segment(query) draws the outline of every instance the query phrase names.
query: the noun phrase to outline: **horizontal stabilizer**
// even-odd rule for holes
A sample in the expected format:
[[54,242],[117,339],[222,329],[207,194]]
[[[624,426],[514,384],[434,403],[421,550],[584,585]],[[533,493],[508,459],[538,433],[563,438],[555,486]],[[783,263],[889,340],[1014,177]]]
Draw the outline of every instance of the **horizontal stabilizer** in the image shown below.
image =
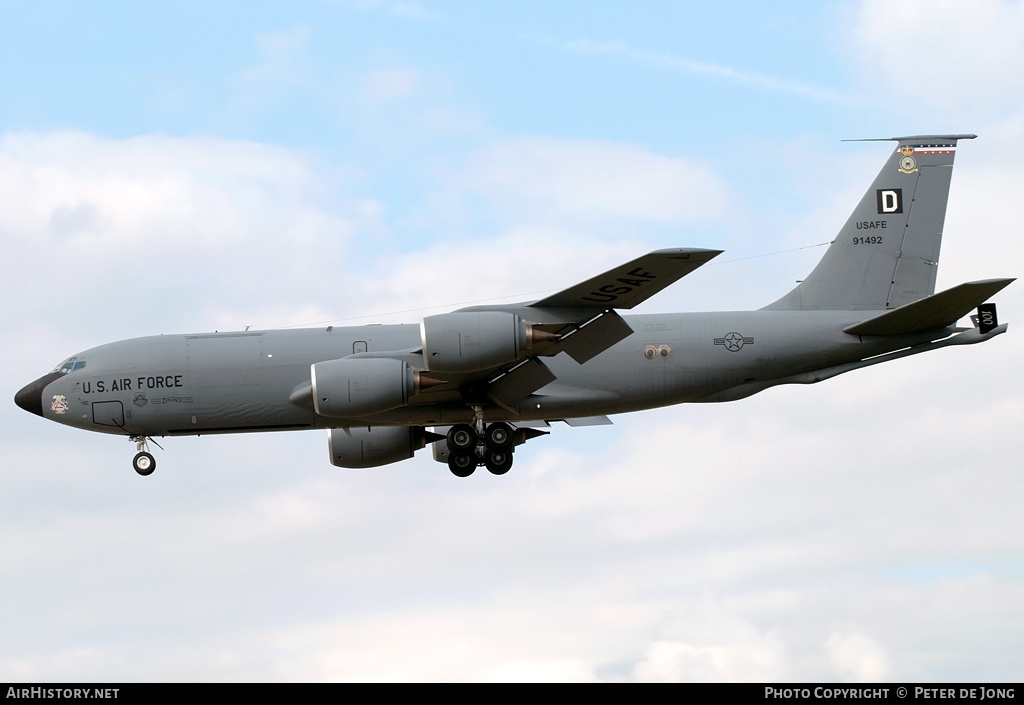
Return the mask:
[[855,335],[883,336],[913,333],[950,326],[1015,280],[1011,279],[992,279],[966,283],[902,306],[860,323],[845,328],[844,332]]
[[978,135],[972,134],[949,134],[945,135],[915,135],[899,137],[877,138],[847,139],[841,140],[845,142],[894,141],[901,142],[909,142],[914,141],[918,142],[925,141],[929,142],[940,141],[954,141],[962,139],[976,139]]
[[558,308],[599,308],[630,309],[677,281],[719,254],[719,250],[688,248],[675,248],[655,251],[613,269],[605,273],[534,303],[531,307]]

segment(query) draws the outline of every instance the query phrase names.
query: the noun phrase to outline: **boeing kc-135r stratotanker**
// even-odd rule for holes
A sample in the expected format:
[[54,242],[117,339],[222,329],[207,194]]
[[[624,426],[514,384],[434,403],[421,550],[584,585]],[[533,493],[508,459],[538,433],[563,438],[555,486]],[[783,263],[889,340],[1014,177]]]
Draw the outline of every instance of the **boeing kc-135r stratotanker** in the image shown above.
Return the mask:
[[[516,305],[475,306],[425,318],[420,324],[154,336],[103,345],[75,355],[17,393],[15,401],[21,408],[65,425],[126,436],[137,444],[134,469],[145,476],[156,468],[147,444],[153,437],[326,428],[332,464],[365,469],[406,459],[429,443],[456,476],[469,476],[479,465],[498,475],[511,468],[514,448],[559,419],[573,426],[609,423],[608,415],[688,402],[731,402],[780,384],[812,384],[852,370],[948,346],[984,342],[1007,331],[987,300],[1013,279],[977,280],[934,294],[946,205],[957,142],[975,135],[926,135],[891,138],[898,146],[810,275],[783,297],[757,311],[620,316],[721,253],[715,250],[681,248],[655,251],[546,298]],[[973,328],[955,324],[977,307]]]

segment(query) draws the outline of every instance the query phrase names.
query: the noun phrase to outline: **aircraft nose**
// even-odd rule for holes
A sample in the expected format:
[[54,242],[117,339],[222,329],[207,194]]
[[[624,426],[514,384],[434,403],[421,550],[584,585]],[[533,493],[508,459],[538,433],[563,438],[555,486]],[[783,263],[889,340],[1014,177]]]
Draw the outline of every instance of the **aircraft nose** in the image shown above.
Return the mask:
[[45,387],[60,376],[60,373],[50,373],[23,387],[15,396],[15,402],[20,408],[43,417],[42,394]]

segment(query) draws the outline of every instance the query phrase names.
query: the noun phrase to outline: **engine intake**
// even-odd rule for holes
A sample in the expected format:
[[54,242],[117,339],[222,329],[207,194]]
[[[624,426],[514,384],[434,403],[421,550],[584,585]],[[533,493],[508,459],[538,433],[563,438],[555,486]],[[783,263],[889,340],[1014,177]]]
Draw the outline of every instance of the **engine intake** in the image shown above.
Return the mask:
[[534,332],[532,324],[524,322],[517,314],[499,311],[484,311],[478,312],[464,311],[425,317],[421,325],[421,335],[425,368],[430,371],[453,373],[467,373],[490,369],[522,359],[535,342],[549,339],[555,336],[539,330]]
[[432,434],[419,427],[360,427],[348,429],[329,429],[328,434],[329,451],[331,463],[335,466],[349,468],[370,468],[388,464],[411,458],[417,450],[424,447],[427,443],[444,437]]
[[413,370],[403,361],[387,358],[343,358],[312,364],[311,369],[311,383],[314,408],[317,414],[338,418],[350,418],[382,413],[405,405],[410,397],[419,390],[419,373]]

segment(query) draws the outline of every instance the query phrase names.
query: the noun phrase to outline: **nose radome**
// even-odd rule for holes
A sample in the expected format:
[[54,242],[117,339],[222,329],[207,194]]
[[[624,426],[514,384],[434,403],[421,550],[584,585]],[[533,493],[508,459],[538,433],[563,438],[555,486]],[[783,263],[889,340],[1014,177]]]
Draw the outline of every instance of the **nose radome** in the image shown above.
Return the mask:
[[15,402],[20,408],[43,417],[42,393],[46,386],[56,379],[63,375],[58,372],[48,374],[25,386],[15,395]]

